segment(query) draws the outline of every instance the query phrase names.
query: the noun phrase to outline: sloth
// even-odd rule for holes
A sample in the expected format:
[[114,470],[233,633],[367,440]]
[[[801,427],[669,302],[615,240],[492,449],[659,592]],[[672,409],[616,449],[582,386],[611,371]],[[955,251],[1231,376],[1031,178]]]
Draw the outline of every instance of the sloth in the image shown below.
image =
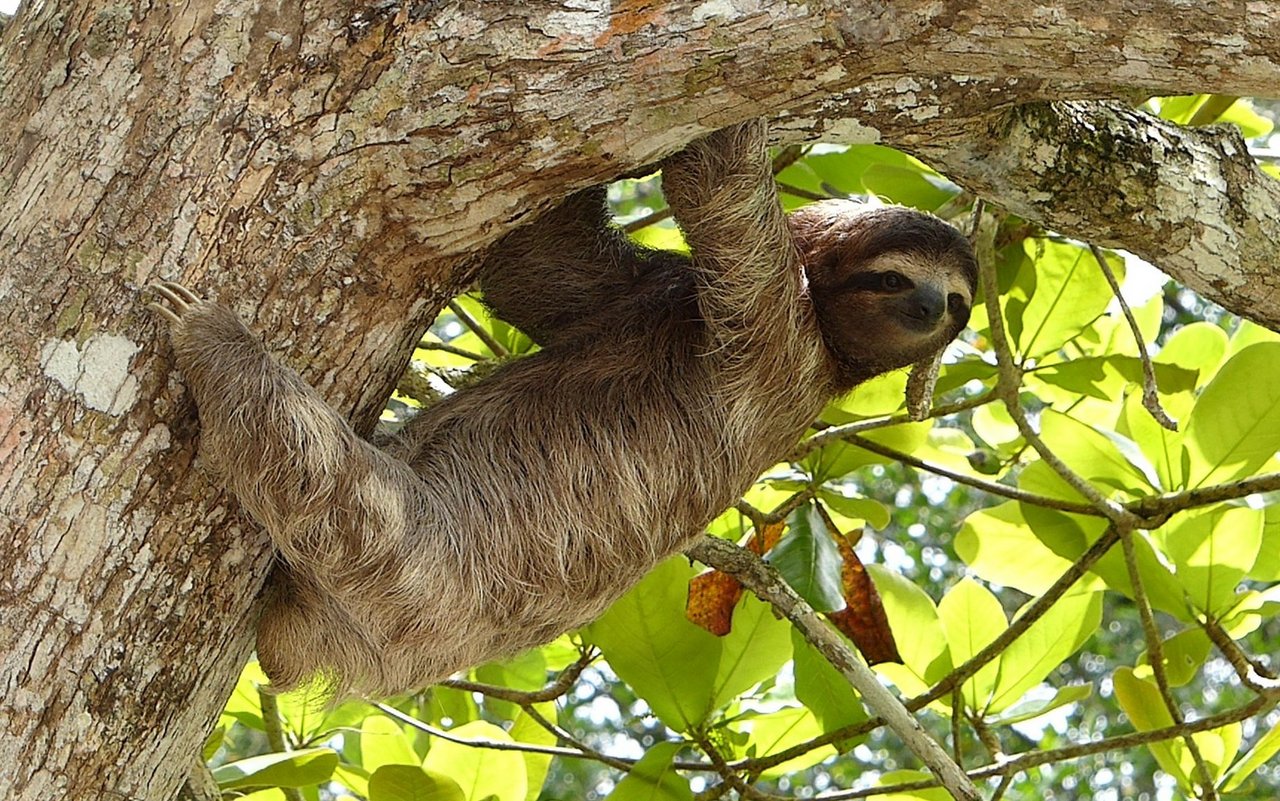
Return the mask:
[[870,377],[933,358],[966,324],[975,289],[976,264],[967,240],[945,222],[917,211],[825,200],[785,216],[776,194],[762,121],[750,121],[697,140],[662,164],[664,192],[692,256],[638,248],[610,223],[601,187],[583,191],[491,248],[478,276],[487,304],[542,345],[540,350],[431,405],[378,447],[362,439],[297,374],[273,358],[232,312],[173,282],[158,284],[156,309],[168,320],[176,362],[199,408],[202,460],[268,532],[282,558],[258,626],[257,655],[272,684],[283,689],[321,679],[336,695],[384,696],[416,690],[457,671],[537,645],[591,621],[656,563],[683,548],[796,443],[826,403]]

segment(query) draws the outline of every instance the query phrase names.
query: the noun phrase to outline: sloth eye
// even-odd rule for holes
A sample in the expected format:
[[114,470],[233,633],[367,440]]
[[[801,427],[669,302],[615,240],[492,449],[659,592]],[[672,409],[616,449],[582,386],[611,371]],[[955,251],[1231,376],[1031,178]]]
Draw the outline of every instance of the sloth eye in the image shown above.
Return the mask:
[[903,289],[907,286],[907,279],[899,273],[893,272],[886,272],[881,277],[881,285],[884,290],[891,291],[897,291]]
[[964,312],[966,308],[964,297],[957,293],[949,293],[947,300],[947,306],[950,312],[954,314],[960,314]]

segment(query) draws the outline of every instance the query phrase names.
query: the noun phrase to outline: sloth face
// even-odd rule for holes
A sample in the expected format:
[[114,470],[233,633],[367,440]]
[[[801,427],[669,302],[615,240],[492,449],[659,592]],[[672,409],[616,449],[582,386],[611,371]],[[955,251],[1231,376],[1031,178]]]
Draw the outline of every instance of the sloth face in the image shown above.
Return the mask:
[[935,353],[956,336],[968,321],[976,284],[976,263],[968,242],[952,227],[932,216],[901,207],[868,207],[846,201],[828,201],[803,208],[792,215],[791,226],[803,259],[811,297],[825,344],[837,365],[840,383],[854,384],[873,375],[917,362]]

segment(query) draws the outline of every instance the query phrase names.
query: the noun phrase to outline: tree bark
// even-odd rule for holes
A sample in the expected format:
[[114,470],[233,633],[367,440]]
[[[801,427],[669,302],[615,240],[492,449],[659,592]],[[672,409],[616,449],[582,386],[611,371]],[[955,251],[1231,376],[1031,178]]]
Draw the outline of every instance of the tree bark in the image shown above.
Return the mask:
[[[0,487],[0,517],[6,529],[0,578],[0,783],[13,799],[172,798],[250,647],[254,601],[271,560],[266,539],[198,469],[197,426],[158,324],[144,309],[148,283],[175,278],[234,307],[337,408],[368,429],[420,332],[444,300],[466,284],[475,253],[567,192],[651,163],[703,132],[755,115],[773,116],[782,139],[828,138],[896,143],[932,158],[996,201],[1049,220],[1084,190],[1056,181],[1057,205],[1017,199],[1045,186],[1010,163],[1053,129],[989,125],[1020,102],[1192,91],[1270,95],[1280,83],[1280,9],[1269,4],[1120,0],[1100,3],[1011,1],[990,9],[938,0],[899,0],[891,4],[710,2],[346,4],[336,1],[158,5],[145,10],[98,0],[34,5],[5,27],[0,48]],[[1222,266],[1170,259],[1166,266],[1214,291]],[[1275,194],[1252,204],[1207,210],[1275,220]],[[1086,233],[1094,217],[1060,219]],[[1004,154],[995,169],[983,164],[985,151]],[[1237,308],[1254,302],[1248,293],[1230,297]]]

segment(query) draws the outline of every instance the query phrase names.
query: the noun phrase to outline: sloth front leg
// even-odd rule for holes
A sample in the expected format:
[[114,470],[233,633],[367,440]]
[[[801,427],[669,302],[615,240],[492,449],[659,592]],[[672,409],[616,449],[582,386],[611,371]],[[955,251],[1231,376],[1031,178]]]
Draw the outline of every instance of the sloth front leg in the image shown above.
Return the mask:
[[199,296],[179,283],[165,282],[154,287],[161,300],[151,306],[169,321],[176,362],[195,398],[202,426],[201,457],[267,531],[290,565],[315,577],[337,595],[356,589],[343,580],[358,571],[393,571],[398,550],[404,547],[405,523],[420,511],[423,501],[418,478],[408,467],[361,440],[297,373],[274,360],[232,312]]
[[699,285],[699,303],[706,321],[721,342],[736,351],[775,353],[777,339],[796,327],[801,293],[801,263],[776,191],[771,162],[766,146],[767,126],[763,120],[755,119],[719,130],[693,142],[662,163],[663,192],[691,250],[693,270]]

